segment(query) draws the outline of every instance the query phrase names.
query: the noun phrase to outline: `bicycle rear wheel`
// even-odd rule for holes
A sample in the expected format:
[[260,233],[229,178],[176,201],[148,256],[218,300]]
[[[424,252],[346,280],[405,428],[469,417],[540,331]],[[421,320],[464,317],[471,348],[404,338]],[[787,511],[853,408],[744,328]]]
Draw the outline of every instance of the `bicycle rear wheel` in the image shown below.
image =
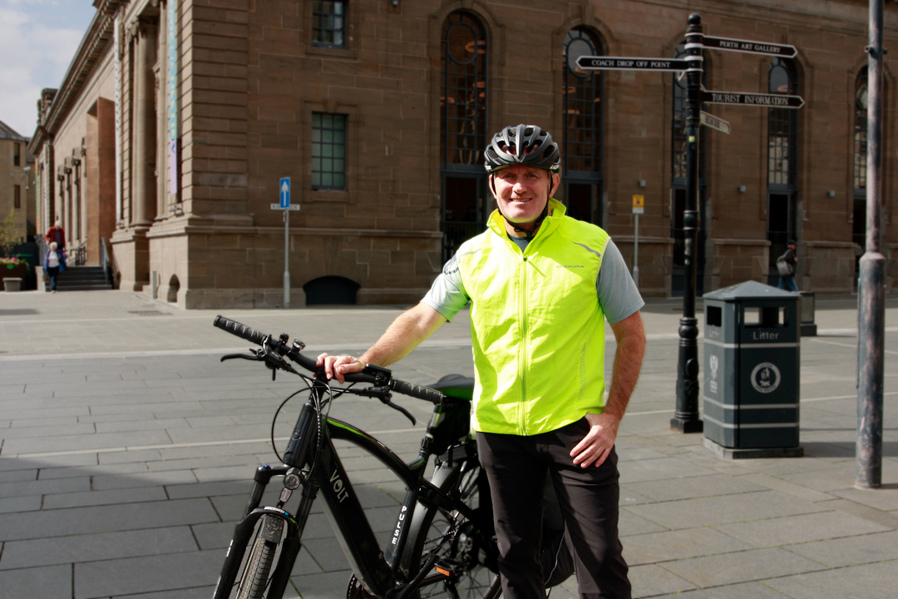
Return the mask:
[[458,490],[459,496],[463,502],[475,511],[475,518],[469,520],[457,511],[450,512],[437,508],[431,508],[426,514],[418,535],[413,541],[413,552],[410,564],[412,573],[418,572],[434,554],[438,557],[434,574],[445,573],[420,586],[416,596],[420,599],[470,599],[499,595],[496,588],[489,594],[497,575],[488,567],[495,564],[495,549],[492,545],[491,522],[488,495],[481,506],[481,491],[488,487],[479,464],[462,475]]

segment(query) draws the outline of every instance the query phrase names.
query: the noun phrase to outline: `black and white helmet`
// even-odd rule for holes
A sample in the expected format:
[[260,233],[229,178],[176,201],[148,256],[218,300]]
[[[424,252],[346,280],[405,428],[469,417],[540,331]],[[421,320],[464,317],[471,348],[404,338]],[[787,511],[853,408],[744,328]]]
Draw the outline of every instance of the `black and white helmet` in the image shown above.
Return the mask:
[[485,151],[485,168],[490,173],[518,164],[534,167],[557,173],[560,169],[560,152],[558,146],[552,139],[550,134],[537,126],[520,124],[516,126],[510,126],[495,134]]

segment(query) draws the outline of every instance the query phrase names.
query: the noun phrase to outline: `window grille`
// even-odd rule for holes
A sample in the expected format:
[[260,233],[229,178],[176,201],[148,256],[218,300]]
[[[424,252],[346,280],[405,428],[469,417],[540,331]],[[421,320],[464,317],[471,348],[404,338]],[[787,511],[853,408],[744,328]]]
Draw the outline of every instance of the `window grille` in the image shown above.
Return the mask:
[[315,0],[313,4],[313,45],[323,47],[346,48],[346,14],[347,4],[346,0]]
[[319,113],[312,113],[312,188],[316,190],[320,189],[345,190],[345,157],[346,115]]

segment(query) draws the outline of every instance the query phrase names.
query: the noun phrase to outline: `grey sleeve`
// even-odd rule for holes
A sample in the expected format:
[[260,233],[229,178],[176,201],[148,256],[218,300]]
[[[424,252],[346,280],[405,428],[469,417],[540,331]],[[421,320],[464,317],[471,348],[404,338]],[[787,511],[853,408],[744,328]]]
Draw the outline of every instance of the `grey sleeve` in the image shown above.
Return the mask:
[[644,302],[619,250],[613,241],[609,241],[606,247],[597,279],[597,290],[598,300],[604,312],[606,319],[611,323],[617,323],[632,315],[644,306]]
[[445,317],[447,321],[451,321],[453,316],[467,305],[470,299],[465,290],[456,262],[456,258],[454,255],[444,266],[442,270],[421,302],[433,308]]

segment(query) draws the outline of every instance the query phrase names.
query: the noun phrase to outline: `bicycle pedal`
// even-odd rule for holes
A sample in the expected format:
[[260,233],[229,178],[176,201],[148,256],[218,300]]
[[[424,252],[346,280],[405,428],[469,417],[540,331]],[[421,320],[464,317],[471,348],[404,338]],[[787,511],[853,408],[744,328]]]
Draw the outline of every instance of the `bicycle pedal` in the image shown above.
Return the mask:
[[448,578],[452,578],[456,576],[456,572],[460,565],[450,560],[442,559],[437,562],[434,566],[434,570],[439,574]]

